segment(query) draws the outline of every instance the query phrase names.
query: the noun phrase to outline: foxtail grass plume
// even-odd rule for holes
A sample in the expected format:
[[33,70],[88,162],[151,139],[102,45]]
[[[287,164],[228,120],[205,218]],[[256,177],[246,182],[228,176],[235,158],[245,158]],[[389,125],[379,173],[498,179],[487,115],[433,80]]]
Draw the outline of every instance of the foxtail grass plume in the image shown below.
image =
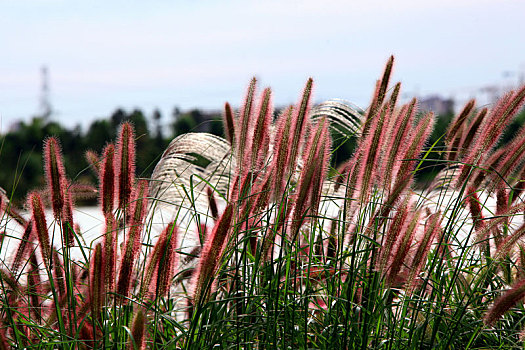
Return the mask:
[[133,319],[131,330],[131,338],[129,342],[128,349],[131,350],[141,350],[146,349],[146,316],[142,308],[139,308],[135,315]]
[[254,114],[257,116],[255,122],[253,131],[249,133],[254,136],[251,141],[250,165],[249,163],[250,168],[255,168],[255,172],[263,167],[267,157],[269,148],[270,141],[269,128],[273,112],[271,89],[267,88],[263,92],[256,110]]
[[175,256],[177,245],[177,239],[178,231],[175,222],[173,222],[166,227],[161,234],[151,253],[150,253],[141,287],[141,295],[146,296],[146,292],[148,292],[149,296],[160,297],[164,296],[168,291],[171,284],[171,279],[173,278],[176,266],[175,265],[176,261]]
[[234,205],[230,202],[220,217],[210,234],[207,238],[203,247],[199,263],[193,274],[191,283],[193,290],[192,296],[193,304],[197,305],[207,300],[211,291],[211,287],[220,262],[221,257],[229,237],[230,230],[232,229],[231,224],[234,209]]
[[64,182],[68,185],[66,187],[66,191],[64,195],[64,204],[62,209],[61,222],[62,236],[63,244],[67,247],[72,246],[75,242],[75,229],[74,227],[75,223],[73,217],[74,208],[73,195],[72,191],[73,187],[66,181]]
[[476,232],[483,228],[484,224],[484,218],[481,205],[480,200],[475,188],[471,186],[467,191],[467,195],[466,198],[470,212],[474,225]]
[[394,285],[402,280],[399,274],[403,266],[413,241],[413,239],[417,229],[421,212],[416,210],[412,207],[408,212],[408,216],[401,232],[398,236],[395,246],[396,246],[388,265],[386,275],[386,281],[388,285]]
[[174,276],[176,267],[176,261],[175,256],[178,243],[177,237],[178,235],[178,230],[175,222],[167,226],[161,236],[162,242],[157,270],[158,270],[157,279],[157,297],[165,296],[169,290],[173,276]]
[[30,253],[28,246],[32,241],[34,229],[33,222],[29,221],[24,229],[24,233],[20,240],[20,242],[11,265],[11,271],[16,275],[22,263]]
[[117,171],[118,187],[118,198],[119,208],[123,209],[130,203],[131,193],[134,185],[135,175],[135,150],[134,131],[131,123],[127,122],[121,125],[117,141],[116,150],[115,167]]
[[95,249],[91,257],[90,265],[89,288],[89,301],[91,305],[93,318],[100,321],[102,309],[105,303],[105,298],[106,294],[105,287],[105,267],[107,262],[104,259],[102,245],[103,244],[99,243],[95,246]]
[[252,139],[249,134],[250,130],[250,124],[255,95],[256,93],[256,87],[257,81],[254,76],[251,81],[246,94],[245,101],[240,109],[239,120],[239,128],[236,128],[237,132],[235,138],[236,153],[237,159],[238,173],[242,178],[243,174],[243,167],[247,164],[245,164],[247,156],[246,153],[251,151]]
[[229,103],[225,103],[225,110],[223,116],[223,123],[225,130],[225,136],[232,146],[234,146],[235,142],[235,135],[236,131],[234,126],[235,124],[234,120],[235,118],[231,107]]
[[375,118],[378,111],[381,107],[385,99],[387,90],[389,83],[393,67],[394,60],[394,56],[390,56],[386,64],[382,78],[377,82],[376,89],[372,102],[369,108],[368,112],[363,128],[363,133],[365,136],[368,132],[370,127],[370,122]]
[[399,81],[394,87],[393,91],[388,102],[389,108],[393,112],[397,103],[398,99],[401,89],[401,84]]
[[516,201],[523,192],[525,189],[525,165],[523,165],[521,170],[518,176],[516,185],[514,187],[514,194],[512,198],[512,202]]
[[445,140],[448,146],[448,159],[452,160],[456,159],[459,145],[461,139],[462,139],[464,126],[467,119],[471,114],[475,106],[475,100],[470,100],[463,109],[452,122],[451,126],[449,126],[447,132]]
[[328,131],[328,123],[326,119],[322,119],[313,127],[311,141],[307,143],[304,158],[304,164],[297,187],[293,202],[294,202],[294,211],[290,233],[294,239],[307,216],[314,216],[317,212],[319,204],[322,186],[327,173],[327,160],[330,149],[330,137]]
[[395,214],[390,224],[387,232],[385,237],[383,237],[383,241],[380,253],[380,256],[377,262],[377,270],[384,273],[388,262],[393,252],[394,245],[399,238],[399,235],[403,233],[403,229],[408,216],[408,210],[412,208],[411,196],[405,196],[401,204]]
[[504,258],[516,245],[525,235],[525,223],[515,230],[500,243],[498,244],[498,248],[495,253],[495,258],[500,259]]
[[159,236],[159,239],[153,248],[153,250],[148,254],[148,258],[142,279],[141,283],[140,294],[141,298],[147,297],[151,299],[154,294],[154,290],[156,290],[156,286],[158,271],[159,256],[162,254],[161,251],[163,243]]
[[[293,120],[293,108],[289,107],[279,116],[276,127],[277,127],[277,135],[280,135],[275,142],[274,150],[274,154],[272,162],[274,187],[274,197],[283,196],[282,190],[286,185],[289,166],[290,140],[292,134]],[[276,200],[279,198],[274,198],[272,199]]]
[[418,160],[418,157],[422,151],[425,144],[433,129],[435,119],[433,113],[427,113],[417,124],[414,132],[407,141],[409,146],[402,156],[402,162],[400,167],[396,174],[394,174],[394,184],[388,199],[387,205],[392,205],[407,188],[413,180],[411,174]]
[[290,125],[292,141],[289,147],[287,165],[289,173],[284,174],[286,179],[292,174],[295,169],[302,145],[302,141],[306,139],[306,134],[309,123],[309,114],[311,107],[311,100],[313,92],[313,79],[309,78],[307,81],[299,102],[293,110],[292,112],[291,127]]
[[495,183],[503,185],[505,181],[510,175],[514,173],[517,168],[524,163],[525,159],[525,127],[523,127],[518,130],[516,138],[506,147],[505,146],[506,151],[492,173],[491,178]]
[[415,288],[418,276],[422,270],[427,260],[427,256],[430,251],[432,244],[436,241],[436,237],[441,236],[442,228],[441,229],[442,216],[440,212],[431,215],[427,220],[425,227],[424,233],[417,245],[416,251],[412,259],[410,271],[407,283],[409,291]]
[[51,247],[49,238],[49,234],[46,221],[43,202],[41,197],[37,192],[32,192],[29,196],[29,204],[32,213],[32,217],[33,227],[37,235],[40,245],[40,247],[45,265],[48,271],[51,271],[50,260],[51,262]]
[[[506,151],[505,147],[496,150],[486,158],[483,162],[483,166],[478,168],[474,167],[470,167],[471,171],[469,182],[469,187],[480,188],[486,180],[490,177],[490,173],[494,171],[501,161]],[[493,185],[497,185],[498,180],[497,182],[491,185],[487,190],[490,193],[492,193],[496,187]]]
[[119,298],[125,302],[129,294],[134,264],[140,249],[141,243],[141,236],[143,225],[143,221],[146,213],[147,205],[147,200],[146,196],[148,192],[148,184],[146,180],[140,180],[138,183],[131,196],[131,201],[130,210],[131,216],[130,225],[126,242],[124,248],[118,282],[117,283],[117,293]]
[[213,190],[209,187],[207,187],[207,191],[208,201],[210,209],[210,213],[213,219],[216,220],[217,220],[219,215],[218,211],[217,202],[213,193]]
[[0,350],[7,350],[11,349],[11,348],[6,338],[5,332],[6,332],[4,328],[0,329]]
[[58,141],[55,137],[49,137],[44,144],[44,166],[46,178],[46,182],[51,194],[53,212],[56,219],[57,218],[61,217],[62,210],[65,200],[66,183],[65,176],[65,171],[63,163],[63,159]]
[[375,180],[377,177],[377,170],[378,159],[384,139],[384,125],[385,119],[390,113],[388,106],[385,106],[378,110],[378,114],[374,116],[370,120],[369,133],[364,136],[362,147],[360,149],[363,154],[363,166],[360,167],[359,180],[358,185],[360,189],[360,194],[359,201],[363,203],[367,202],[370,193]]
[[408,144],[405,139],[407,134],[412,127],[413,129],[414,120],[417,109],[417,102],[415,98],[407,105],[403,106],[393,119],[395,122],[390,126],[391,130],[396,130],[396,132],[392,134],[389,153],[384,170],[384,182],[390,191],[393,176],[398,173],[400,167],[403,161],[402,156],[408,147]]
[[38,264],[34,251],[30,256],[29,261],[29,270],[27,276],[28,281],[27,292],[29,300],[30,307],[32,312],[32,316],[39,322],[40,322],[42,318],[41,308],[41,296],[43,292],[41,286],[41,279]]
[[[102,210],[105,216],[113,215],[114,206],[115,198],[115,163],[114,158],[115,152],[115,148],[113,144],[108,144],[103,151],[102,159],[102,163],[100,167],[100,198]],[[125,181],[132,181],[129,178]]]
[[465,132],[464,132],[458,147],[460,157],[464,159],[465,152],[470,149],[470,146],[473,141],[478,133],[478,130],[484,119],[488,113],[488,108],[483,108],[477,113],[473,119],[468,125]]
[[473,142],[469,153],[465,155],[461,169],[456,181],[457,186],[460,186],[468,176],[471,166],[479,165],[484,159],[484,155],[490,152],[499,140],[504,130],[509,124],[514,116],[519,110],[525,101],[525,85],[519,90],[510,92],[500,99],[488,116],[484,118],[480,126],[477,131],[477,135]]
[[498,298],[486,313],[483,319],[486,326],[490,327],[494,325],[498,319],[499,319],[509,310],[513,307],[521,300],[525,297],[525,280],[521,280],[516,283],[508,290],[503,293],[503,295]]
[[106,215],[105,220],[105,230],[103,242],[104,252],[103,250],[104,270],[104,284],[107,292],[113,292],[114,290],[116,273],[117,263],[117,223],[113,215]]
[[90,167],[94,170],[95,174],[99,175],[101,166],[100,161],[98,154],[95,151],[91,150],[87,150],[85,154],[85,158]]

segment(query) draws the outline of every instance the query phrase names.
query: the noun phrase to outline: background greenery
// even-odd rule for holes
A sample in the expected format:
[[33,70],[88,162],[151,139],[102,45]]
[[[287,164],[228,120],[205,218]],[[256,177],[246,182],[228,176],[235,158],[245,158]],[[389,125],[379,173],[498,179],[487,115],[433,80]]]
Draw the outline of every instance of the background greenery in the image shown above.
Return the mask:
[[[44,178],[41,151],[44,140],[50,136],[56,136],[60,140],[67,166],[67,176],[77,182],[94,184],[96,180],[92,171],[86,171],[88,164],[84,155],[87,150],[92,150],[99,154],[107,143],[116,138],[118,126],[125,121],[131,121],[134,125],[137,137],[137,177],[149,177],[162,153],[172,139],[177,136],[189,132],[208,132],[219,136],[223,135],[222,118],[219,112],[207,112],[197,109],[182,112],[175,106],[170,120],[166,120],[157,109],[149,116],[139,109],[128,111],[117,109],[109,117],[94,120],[85,131],[78,127],[69,130],[55,120],[36,117],[28,123],[21,122],[12,130],[0,137],[0,163],[3,167],[0,171],[0,187],[4,188],[15,203],[20,204],[29,190],[44,187]],[[334,142],[339,147],[333,151],[332,166],[336,167],[341,162],[348,159],[355,146],[355,140],[350,138],[345,142],[341,134],[333,133]],[[444,140],[440,139],[455,114],[449,113],[437,117],[436,125],[429,141],[430,145],[437,143],[434,149],[439,151],[444,145]],[[428,183],[441,167],[434,159],[428,159],[416,176],[421,186]],[[506,144],[525,121],[525,111],[522,111],[508,127],[500,143],[501,145]],[[440,158],[439,153],[433,153],[434,158]],[[93,204],[88,201],[83,204]]]
[[60,140],[67,168],[67,176],[76,182],[93,184],[96,180],[92,171],[86,171],[88,164],[84,155],[86,151],[91,150],[99,154],[105,145],[116,138],[118,127],[122,122],[129,121],[133,123],[136,133],[137,153],[136,164],[138,177],[146,177],[150,176],[156,163],[171,139],[181,134],[192,131],[204,131],[219,135],[223,134],[222,123],[220,113],[206,112],[196,109],[185,112],[181,112],[178,108],[174,108],[171,121],[165,121],[158,109],[149,116],[139,109],[135,109],[130,112],[120,109],[115,110],[109,117],[94,120],[87,129],[83,130],[79,127],[68,129],[52,118],[48,119],[39,117],[33,118],[29,123],[21,122],[6,134],[0,135],[0,163],[2,167],[0,171],[0,187],[4,188],[15,203],[20,204],[30,190],[44,187],[44,177],[41,151],[45,139],[50,136],[55,136]]

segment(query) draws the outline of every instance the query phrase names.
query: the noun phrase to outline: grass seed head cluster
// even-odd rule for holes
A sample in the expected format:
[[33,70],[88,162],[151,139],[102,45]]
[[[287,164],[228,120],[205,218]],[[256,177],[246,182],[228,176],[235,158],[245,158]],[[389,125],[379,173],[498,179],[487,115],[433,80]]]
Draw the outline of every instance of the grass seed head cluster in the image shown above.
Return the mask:
[[[525,129],[520,129],[510,143],[499,146],[498,141],[525,101],[525,87],[505,94],[492,108],[477,109],[471,100],[454,119],[443,136],[444,148],[428,142],[436,119],[432,113],[419,114],[416,99],[399,107],[401,84],[389,85],[394,58],[390,57],[366,113],[335,101],[312,107],[313,80],[309,78],[297,104],[275,116],[269,87],[259,93],[256,78],[251,81],[238,114],[226,102],[224,114],[225,140],[208,134],[185,134],[173,140],[158,163],[151,179],[135,178],[135,137],[132,124],[122,123],[116,143],[107,145],[99,155],[91,151],[86,155],[99,180],[98,187],[86,190],[98,193],[104,224],[99,239],[86,243],[74,217],[74,200],[86,187],[66,178],[59,140],[51,136],[44,144],[46,188],[29,193],[27,201],[27,218],[2,194],[2,223],[14,222],[21,227],[19,234],[2,233],[2,252],[16,244],[0,268],[0,347],[81,348],[200,348],[238,346],[245,348],[343,348],[367,347],[391,349],[419,347],[466,348],[518,346],[524,324],[522,300],[525,296],[525,205],[520,197],[525,187]],[[432,184],[423,189],[416,187],[416,174],[428,161],[441,170]],[[350,139],[356,144],[353,154],[335,169],[330,166],[332,151]],[[45,205],[51,205],[54,223],[46,221]]]

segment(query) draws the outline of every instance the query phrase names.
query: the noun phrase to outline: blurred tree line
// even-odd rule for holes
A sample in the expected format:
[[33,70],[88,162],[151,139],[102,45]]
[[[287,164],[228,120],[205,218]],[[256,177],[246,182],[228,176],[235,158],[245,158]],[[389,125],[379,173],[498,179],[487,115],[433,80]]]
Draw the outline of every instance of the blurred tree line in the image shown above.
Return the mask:
[[42,149],[45,139],[50,136],[56,136],[60,141],[62,147],[67,175],[74,183],[96,184],[97,180],[85,157],[86,151],[91,150],[99,155],[106,144],[116,140],[119,125],[123,122],[130,121],[134,124],[137,148],[136,152],[136,171],[138,177],[149,177],[167,145],[174,137],[190,131],[204,131],[219,135],[223,135],[221,113],[206,112],[196,109],[184,113],[175,107],[171,120],[165,123],[160,111],[156,110],[149,116],[139,109],[129,112],[119,108],[108,117],[93,121],[85,131],[78,126],[69,130],[55,120],[36,116],[29,122],[20,122],[7,133],[0,136],[0,187],[4,189],[15,204],[21,205],[30,190],[43,188],[45,183],[43,168]]
[[[204,112],[198,109],[183,112],[178,108],[174,108],[170,122],[164,123],[162,114],[157,109],[148,117],[139,108],[129,112],[118,108],[110,117],[94,120],[84,133],[79,126],[71,130],[63,127],[57,121],[36,117],[28,123],[21,122],[12,131],[0,136],[0,161],[2,165],[0,172],[0,187],[6,190],[8,196],[17,204],[22,205],[28,191],[44,187],[42,152],[43,142],[48,136],[56,136],[60,140],[65,160],[65,165],[68,178],[77,183],[96,184],[97,180],[92,170],[90,170],[85,156],[86,151],[90,150],[100,154],[107,142],[115,142],[119,125],[125,121],[131,121],[135,129],[137,149],[136,164],[137,177],[149,177],[167,145],[174,137],[189,132],[209,132],[223,137],[223,130],[221,112]],[[423,187],[432,180],[438,171],[444,167],[444,133],[455,115],[451,112],[437,117],[434,130],[426,146],[434,146],[417,175],[418,184]],[[332,166],[336,167],[352,155],[356,144],[356,138],[332,131],[333,149]],[[504,144],[510,141],[518,130],[525,122],[525,111],[522,111],[508,127],[500,144]]]

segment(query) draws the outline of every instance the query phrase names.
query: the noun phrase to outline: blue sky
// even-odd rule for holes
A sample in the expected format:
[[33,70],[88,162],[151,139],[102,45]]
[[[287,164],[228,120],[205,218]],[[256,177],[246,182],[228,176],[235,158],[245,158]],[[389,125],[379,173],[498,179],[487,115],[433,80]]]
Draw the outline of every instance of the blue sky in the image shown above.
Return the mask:
[[5,132],[16,119],[27,120],[39,110],[40,67],[46,64],[50,73],[51,102],[57,113],[53,118],[66,125],[88,125],[91,120],[107,116],[118,107],[129,109],[139,107],[149,114],[158,106],[168,122],[172,107],[221,109],[226,100],[238,106],[250,78],[256,74],[262,86],[272,86],[276,105],[293,104],[308,77],[312,76],[316,84],[315,99],[344,98],[366,108],[375,84],[389,55],[396,56],[394,79],[402,81],[404,96],[437,94],[463,99],[490,85],[509,85],[518,81],[520,72],[525,73],[525,0],[359,1],[327,0],[321,1],[150,1],[22,1],[0,1],[0,132]]

